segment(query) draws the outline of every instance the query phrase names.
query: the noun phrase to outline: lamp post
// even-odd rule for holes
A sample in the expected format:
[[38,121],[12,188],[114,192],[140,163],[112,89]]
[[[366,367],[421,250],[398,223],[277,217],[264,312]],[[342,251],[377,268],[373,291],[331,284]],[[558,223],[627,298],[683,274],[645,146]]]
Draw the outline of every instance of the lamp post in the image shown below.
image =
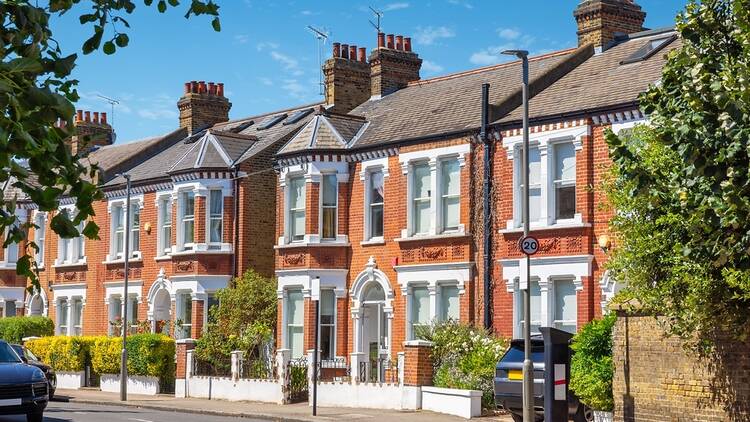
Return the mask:
[[314,349],[312,363],[313,367],[312,380],[312,415],[317,417],[317,386],[318,382],[320,339],[319,340],[320,310],[320,277],[317,277],[312,280],[311,293],[311,298],[314,303],[314,313],[315,323],[313,344],[314,342]]
[[129,239],[130,235],[131,191],[131,179],[129,173],[118,174],[126,179],[126,196],[125,215],[124,258],[124,277],[123,298],[122,339],[120,378],[120,401],[127,401],[127,351],[126,347],[128,323],[128,301],[129,259],[130,250]]
[[[522,50],[505,50],[502,54],[517,56],[522,62],[522,89],[523,123],[522,182],[523,186],[522,201],[522,215],[524,239],[529,237],[529,130],[529,108],[528,104],[529,88],[529,74],[528,51]],[[534,422],[533,374],[533,363],[531,359],[530,298],[530,271],[531,263],[530,254],[526,253],[526,283],[523,292],[523,327],[524,349],[523,374],[523,422]]]

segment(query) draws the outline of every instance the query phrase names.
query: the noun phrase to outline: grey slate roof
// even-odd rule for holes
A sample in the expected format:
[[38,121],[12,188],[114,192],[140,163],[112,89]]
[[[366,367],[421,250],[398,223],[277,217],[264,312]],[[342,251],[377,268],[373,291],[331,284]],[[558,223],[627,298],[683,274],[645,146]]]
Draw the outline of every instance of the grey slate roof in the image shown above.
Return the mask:
[[297,152],[307,150],[331,150],[346,149],[348,145],[360,132],[366,123],[364,118],[358,116],[338,114],[329,112],[321,107],[315,114],[306,126],[299,131],[279,152],[281,154]]

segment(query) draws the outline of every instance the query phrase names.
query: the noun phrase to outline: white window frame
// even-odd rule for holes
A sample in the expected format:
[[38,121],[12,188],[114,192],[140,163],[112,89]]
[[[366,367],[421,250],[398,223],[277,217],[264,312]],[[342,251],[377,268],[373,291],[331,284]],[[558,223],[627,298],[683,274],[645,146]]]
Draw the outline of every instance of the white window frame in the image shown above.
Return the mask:
[[[289,292],[299,292],[302,297],[302,306],[300,310],[302,313],[302,322],[301,326],[303,335],[303,348],[304,350],[304,302],[306,297],[305,292],[301,287],[291,286],[283,289],[283,298],[282,296],[283,326],[282,343],[284,348],[291,350],[292,348],[291,339],[289,335],[289,327],[294,326],[296,327],[300,324],[291,324],[289,317]],[[292,359],[300,357],[292,355]],[[307,352],[303,350],[302,349],[303,356]]]
[[[196,245],[195,214],[195,206],[197,194],[193,189],[178,190],[178,248],[182,251],[186,251],[195,250]],[[193,238],[191,242],[187,242],[186,239],[185,229],[187,221],[192,221],[193,225]],[[186,209],[187,195],[192,194],[193,208],[192,217],[187,218],[188,214],[185,214]]]
[[[293,214],[300,211],[304,212],[305,222],[308,216],[306,210],[306,196],[308,187],[307,185],[308,181],[304,175],[298,174],[290,174],[287,179],[285,192],[286,191],[284,208],[286,235],[287,243],[296,243],[305,242],[307,236],[306,232],[301,234],[301,239],[295,239],[293,229],[294,223],[293,218]],[[296,180],[302,181],[304,187],[303,196],[303,208],[291,208],[292,190],[292,182]]]
[[[124,204],[117,204],[112,206],[111,219],[112,230],[111,251],[109,256],[113,258],[112,260],[124,259],[125,249],[125,229],[127,214],[124,208]],[[118,234],[122,236],[122,251],[119,250]],[[118,226],[120,218],[117,217],[121,217],[122,223],[122,227]]]
[[35,260],[39,268],[44,268],[46,247],[45,243],[47,234],[47,229],[46,225],[47,219],[47,213],[45,212],[37,211],[34,216],[34,224],[37,226],[34,231],[34,241],[39,249],[35,253]]
[[[387,169],[383,168],[383,166],[374,166],[371,168],[364,171],[364,176],[362,179],[364,183],[365,206],[364,209],[364,238],[366,242],[378,243],[379,242],[384,242],[385,230],[385,225],[384,223],[385,217],[384,213],[385,209],[385,182],[387,175]],[[382,174],[383,184],[383,189],[382,202],[378,203],[373,203],[371,188],[372,176],[377,173]],[[382,211],[381,215],[383,228],[383,232],[381,236],[373,236],[372,227],[373,227],[372,216],[372,208],[378,204],[382,207]]]
[[[75,238],[66,239],[58,236],[58,255],[55,261],[55,266],[74,265],[86,265],[87,261],[87,258],[85,254],[85,237],[81,232],[81,235]],[[60,213],[64,210],[70,214],[68,215],[74,215],[78,212],[72,207],[60,207]],[[86,224],[86,221],[82,221],[78,227],[79,231],[82,231]]]
[[[333,297],[333,322],[330,324],[323,324],[321,319],[322,315],[322,312],[319,315],[319,323],[320,327],[330,327],[332,333],[331,358],[335,360],[337,349],[337,337],[338,301],[338,297],[334,288],[325,288],[321,287],[321,299],[322,301],[323,292],[329,292]],[[322,348],[321,351],[321,359],[323,359],[322,356]],[[304,327],[303,330],[304,333]]]
[[[191,291],[178,291],[176,295],[175,312],[175,337],[178,339],[190,338],[192,333],[192,326],[195,322],[192,319],[192,308],[194,305],[194,298]],[[187,297],[191,303],[190,313],[186,312],[185,300]],[[178,319],[184,322],[178,327],[176,323]],[[186,324],[187,315],[190,315],[190,323]]]
[[[408,182],[410,189],[409,201],[408,205],[411,218],[409,222],[409,232],[410,236],[427,236],[431,234],[435,234],[435,224],[434,219],[430,217],[434,212],[435,208],[433,206],[436,194],[435,183],[431,183],[430,189],[428,189],[428,197],[416,197],[415,189],[416,183],[416,167],[425,167],[431,174],[429,179],[433,179],[434,169],[433,163],[426,161],[415,161],[410,164],[410,168]],[[426,202],[430,211],[428,215],[427,228],[427,232],[417,232],[417,221],[416,210],[418,202],[423,204]]]
[[[123,306],[122,296],[118,294],[119,295],[111,295],[108,299],[108,324],[108,332],[111,336],[113,333],[112,326],[111,322],[114,322],[118,315],[122,320]],[[115,302],[117,302],[117,306],[115,308]]]
[[[461,231],[461,205],[460,201],[461,195],[460,182],[464,176],[462,173],[463,167],[458,156],[441,157],[438,161],[435,173],[437,192],[436,199],[437,203],[436,207],[437,219],[436,217],[437,226],[436,230],[438,234],[447,233],[455,233]],[[458,169],[459,179],[459,190],[458,194],[450,195],[444,192],[444,187],[442,181],[443,163],[451,161],[456,161],[459,165]],[[445,216],[443,215],[444,205],[444,200],[454,196],[459,199],[458,206],[458,211],[459,223],[457,227],[453,228],[445,228]]]
[[556,307],[557,283],[564,282],[572,282],[575,286],[576,280],[572,277],[568,276],[566,277],[554,277],[549,280],[548,287],[549,291],[548,295],[548,314],[549,326],[557,328],[557,324],[566,325],[571,325],[576,327],[576,331],[577,333],[578,325],[577,320],[578,314],[577,291],[576,289],[575,302],[576,306],[575,319],[571,320],[556,320]]
[[[157,225],[158,229],[157,236],[157,247],[156,256],[163,256],[168,255],[172,252],[174,245],[171,244],[171,239],[174,227],[172,222],[174,207],[171,193],[163,193],[157,195],[156,201],[157,213]],[[170,235],[168,239],[165,239],[164,233],[167,223],[170,230]],[[168,222],[164,220],[164,214],[167,209],[169,210],[168,214],[169,220]]]
[[[224,230],[224,198],[223,189],[219,188],[210,188],[206,196],[207,199],[206,204],[206,215],[207,219],[206,224],[206,241],[209,246],[209,249],[220,249],[223,242]],[[221,211],[218,217],[212,214],[211,209],[211,205],[212,195],[218,193],[221,207]],[[221,221],[221,228],[218,241],[211,241],[211,223],[215,220]]]
[[[70,310],[72,298],[61,298],[56,301],[56,331],[58,335],[69,335],[70,331],[71,321],[71,314]],[[67,320],[66,324],[63,324],[63,318]]]
[[[84,305],[82,297],[73,297],[70,299],[71,303],[70,308],[69,333],[71,335],[79,336],[83,334],[83,321]],[[80,303],[80,314],[78,314],[78,321],[75,321],[77,312],[76,308]]]
[[[321,241],[327,242],[336,241],[338,237],[339,221],[338,215],[339,201],[338,197],[339,193],[339,184],[337,174],[330,172],[326,172],[320,174],[319,193],[319,234]],[[336,204],[333,206],[325,206],[323,202],[324,194],[324,188],[325,184],[324,181],[326,177],[333,177],[335,180],[335,192]],[[323,236],[324,220],[323,215],[326,208],[335,210],[334,227],[334,233],[333,237],[324,238]]]
[[457,282],[451,281],[449,282],[441,282],[437,283],[437,292],[435,316],[435,320],[439,322],[443,322],[448,319],[443,318],[443,311],[442,306],[443,292],[445,288],[457,288],[458,308],[458,316],[455,321],[460,321],[461,305],[461,288],[459,287]]
[[561,145],[568,143],[573,145],[575,153],[574,157],[576,168],[578,161],[578,155],[573,141],[559,141],[551,144],[550,147],[550,160],[549,160],[551,168],[550,175],[551,180],[550,199],[550,206],[551,208],[550,215],[554,222],[558,224],[565,224],[576,223],[575,210],[572,218],[558,218],[557,195],[557,191],[558,187],[573,187],[574,191],[575,209],[578,209],[577,192],[577,170],[576,173],[576,177],[572,180],[556,179],[557,166],[557,148]]
[[[131,254],[132,254],[131,258],[140,258],[141,254],[140,224],[141,210],[143,208],[142,201],[133,202],[131,199],[131,207],[128,211],[127,217],[130,225],[129,249]],[[137,227],[134,221],[135,214],[137,210],[139,223]],[[138,244],[136,249],[135,244],[136,234],[138,237]]]
[[412,320],[414,315],[414,289],[426,289],[428,296],[428,321],[424,324],[418,324],[421,325],[429,325],[435,318],[436,302],[435,304],[436,296],[436,289],[434,285],[430,286],[428,282],[413,282],[408,286],[407,301],[407,317],[406,321],[407,327],[407,340],[414,340],[416,335],[414,327],[415,325]]

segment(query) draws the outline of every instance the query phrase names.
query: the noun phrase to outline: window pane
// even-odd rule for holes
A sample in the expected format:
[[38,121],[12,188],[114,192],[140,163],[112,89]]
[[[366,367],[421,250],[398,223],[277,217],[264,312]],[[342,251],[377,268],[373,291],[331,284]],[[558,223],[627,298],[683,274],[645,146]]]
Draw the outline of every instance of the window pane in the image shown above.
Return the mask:
[[531,222],[538,221],[541,217],[541,211],[542,207],[541,198],[541,188],[530,188],[529,191],[529,221]]
[[60,321],[61,319],[61,325],[65,325],[66,326],[68,325],[69,309],[69,305],[67,301],[63,301],[60,306],[61,310]]
[[440,288],[441,298],[440,296],[441,303],[441,313],[440,318],[444,321],[450,319],[455,320],[459,320],[459,295],[457,286],[444,286]]
[[128,319],[131,323],[132,324],[136,323],[138,320],[138,303],[137,298],[131,298],[130,301],[131,301],[130,314],[128,315]]
[[380,171],[370,173],[370,200],[371,204],[382,203],[383,201],[383,181],[384,183],[383,175],[384,174]]
[[289,347],[291,351],[291,358],[297,358],[303,356],[304,353],[303,348],[303,341],[304,337],[303,332],[303,326],[288,326],[288,341]]
[[531,186],[537,185],[541,183],[541,159],[540,152],[538,147],[533,147],[529,149],[529,181]]
[[445,160],[441,162],[441,172],[442,194],[445,195],[456,195],[460,194],[460,181],[459,172],[460,168],[458,160]]
[[573,144],[568,142],[555,145],[555,180],[562,180],[575,181],[576,173],[576,167],[575,148]]
[[430,226],[430,202],[427,200],[422,200],[418,201],[415,201],[414,208],[414,232],[418,234],[424,234],[429,232]]
[[110,298],[110,307],[112,318],[111,318],[113,321],[122,316],[122,304],[120,299],[118,296],[117,298],[113,297],[114,298]]
[[375,301],[381,301],[385,300],[385,293],[383,289],[378,282],[371,282],[368,286],[366,292],[364,296],[364,301],[370,302]]
[[459,207],[460,197],[452,197],[448,198],[443,198],[443,229],[446,230],[457,229],[459,225]]
[[210,223],[210,242],[215,243],[220,243],[222,240],[222,227],[223,223],[222,219],[211,218]]
[[531,295],[530,299],[531,305],[531,320],[535,325],[541,322],[542,316],[541,289],[538,280],[532,280],[530,288]]
[[303,325],[303,311],[304,313],[303,304],[303,296],[301,291],[297,290],[293,291],[289,291],[287,301],[287,324]]
[[221,190],[210,190],[210,214],[213,216],[221,216],[223,212],[223,195]]
[[140,209],[138,205],[132,205],[131,208],[131,253],[134,251],[140,251],[139,233],[140,223]]
[[320,331],[320,337],[321,359],[326,360],[330,360],[335,357],[334,344],[334,332],[335,328],[332,326],[321,326]]
[[163,228],[163,241],[162,239],[164,249],[168,249],[170,248],[171,240],[171,235],[172,231],[171,230],[171,226],[167,226]]
[[15,317],[17,314],[15,301],[6,301],[5,304],[6,307],[5,312],[5,316],[8,317]]
[[379,205],[375,205],[371,206],[370,213],[370,231],[371,229],[370,237],[383,237],[383,204]]
[[427,287],[418,287],[412,289],[412,298],[411,321],[415,324],[428,324],[430,319],[429,314],[429,293]]
[[182,318],[184,324],[192,324],[192,298],[190,294],[182,294],[183,301]]
[[336,206],[337,202],[337,179],[336,175],[329,175],[331,174],[322,176],[321,189],[322,187],[322,206]]
[[190,220],[184,222],[184,243],[193,243],[194,241],[194,221]]
[[555,321],[575,322],[577,319],[577,312],[576,291],[574,282],[571,280],[561,280],[555,282]]
[[186,192],[183,192],[183,216],[190,217],[194,216],[194,192],[190,191]]
[[556,207],[557,211],[556,216],[557,219],[570,219],[575,217],[575,186],[567,186],[565,187],[558,187],[556,190]]
[[292,240],[300,240],[304,239],[305,227],[305,214],[304,210],[298,210],[292,212]]
[[419,164],[413,166],[414,175],[413,184],[414,182],[413,197],[416,198],[425,198],[430,197],[431,192],[430,191],[430,170],[428,164]]
[[290,209],[299,209],[305,207],[305,184],[303,178],[293,178],[290,182]]
[[335,304],[335,295],[333,290],[328,289],[326,290],[321,290],[320,307],[320,312],[321,324],[334,324]]

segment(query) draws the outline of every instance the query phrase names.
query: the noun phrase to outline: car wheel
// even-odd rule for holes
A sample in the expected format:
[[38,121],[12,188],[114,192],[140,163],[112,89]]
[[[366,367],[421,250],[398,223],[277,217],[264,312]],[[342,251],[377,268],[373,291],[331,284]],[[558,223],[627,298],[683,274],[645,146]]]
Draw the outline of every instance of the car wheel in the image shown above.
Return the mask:
[[574,422],[593,422],[594,420],[593,410],[587,406],[580,402],[577,411],[573,418]]
[[29,413],[25,416],[27,416],[27,422],[43,422],[43,411],[36,411],[38,412]]

